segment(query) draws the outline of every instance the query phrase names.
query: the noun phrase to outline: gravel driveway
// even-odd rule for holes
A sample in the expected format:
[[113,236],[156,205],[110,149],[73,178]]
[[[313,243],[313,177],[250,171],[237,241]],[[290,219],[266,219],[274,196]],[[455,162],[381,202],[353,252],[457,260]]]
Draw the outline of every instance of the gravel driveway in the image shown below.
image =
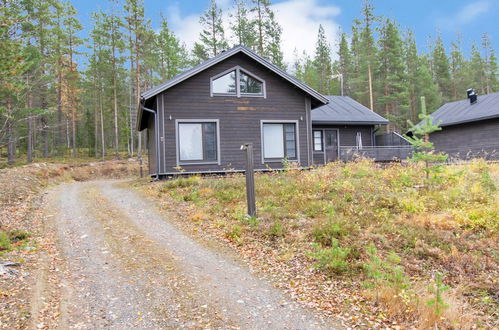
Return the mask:
[[250,272],[247,267],[225,252],[221,252],[198,243],[174,226],[156,210],[156,205],[113,181],[65,184],[52,190],[49,195],[50,206],[55,212],[53,220],[66,263],[65,271],[60,273],[63,278],[63,300],[61,304],[61,328],[183,328],[304,329],[332,329],[336,326],[320,316],[297,305],[277,289]]

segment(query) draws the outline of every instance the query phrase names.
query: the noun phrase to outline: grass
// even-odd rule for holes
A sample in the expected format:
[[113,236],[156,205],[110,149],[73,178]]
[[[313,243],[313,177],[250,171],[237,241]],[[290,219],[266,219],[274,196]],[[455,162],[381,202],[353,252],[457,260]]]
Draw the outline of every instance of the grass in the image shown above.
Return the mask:
[[[326,166],[308,171],[293,170],[255,174],[258,218],[248,218],[244,216],[246,205],[244,176],[236,174],[220,178],[187,177],[161,183],[150,189],[157,189],[160,197],[169,196],[177,203],[187,203],[205,216],[195,224],[204,228],[224,231],[223,237],[239,246],[258,244],[283,254],[294,251],[294,258],[343,283],[362,283],[366,289],[365,295],[385,307],[389,316],[413,325],[420,325],[431,319],[445,326],[454,324],[463,312],[454,312],[464,306],[471,306],[467,311],[469,321],[488,326],[498,324],[495,317],[498,306],[494,281],[489,280],[498,276],[499,252],[497,245],[499,225],[499,165],[477,160],[467,164],[444,166],[436,177],[426,180],[423,166],[416,164],[392,164],[381,166],[366,160],[350,163],[332,163]],[[443,273],[442,281],[451,288],[439,299],[452,301],[455,306],[444,311],[437,318],[425,302],[431,295],[426,288],[433,281],[435,272]]]
[[31,236],[28,232],[17,229],[10,231],[0,231],[0,253],[10,251],[16,247],[21,247],[25,245],[28,241],[29,237]]

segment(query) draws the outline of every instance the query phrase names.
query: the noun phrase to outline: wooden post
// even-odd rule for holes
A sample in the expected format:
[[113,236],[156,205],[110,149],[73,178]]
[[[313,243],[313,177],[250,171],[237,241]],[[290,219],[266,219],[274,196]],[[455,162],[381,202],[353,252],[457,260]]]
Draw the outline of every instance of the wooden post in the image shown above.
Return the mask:
[[253,149],[253,143],[249,143],[241,146],[241,150],[246,150],[246,168],[245,172],[246,180],[246,190],[247,200],[248,216],[252,217],[256,217],[256,206],[255,193],[254,172]]
[[140,174],[140,178],[143,178],[143,161],[141,155],[139,158],[139,164]]

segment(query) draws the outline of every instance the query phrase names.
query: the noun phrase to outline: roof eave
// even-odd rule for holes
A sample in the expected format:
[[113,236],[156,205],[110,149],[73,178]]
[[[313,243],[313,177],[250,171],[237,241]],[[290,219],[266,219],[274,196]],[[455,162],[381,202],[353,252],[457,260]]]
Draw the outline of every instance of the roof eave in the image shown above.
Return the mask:
[[499,114],[494,114],[496,115],[487,116],[476,118],[464,120],[448,123],[443,123],[438,126],[443,127],[444,127],[457,125],[462,124],[474,122],[477,122],[485,120],[499,118]]
[[325,105],[329,103],[328,99],[321,94],[305,84],[292,77],[281,69],[258,55],[241,46],[238,46],[221,54],[221,55],[214,60],[208,60],[184,76],[180,75],[177,79],[173,79],[165,84],[157,86],[143,93],[142,97],[146,100],[156,95],[181,82],[218,63],[239,52],[241,52],[253,59],[277,74],[286,80],[299,88]]
[[385,125],[389,124],[389,121],[330,121],[316,120],[312,120],[312,124],[320,124],[341,125]]

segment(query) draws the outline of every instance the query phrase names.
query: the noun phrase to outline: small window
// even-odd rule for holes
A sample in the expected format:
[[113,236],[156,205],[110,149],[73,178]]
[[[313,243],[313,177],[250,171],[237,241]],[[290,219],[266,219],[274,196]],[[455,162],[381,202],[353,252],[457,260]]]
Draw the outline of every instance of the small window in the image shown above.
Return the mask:
[[314,131],[313,130],[314,144],[314,151],[323,151],[323,142],[322,131],[318,130]]
[[260,97],[265,97],[265,82],[256,76],[237,66],[237,67],[228,70],[216,76],[211,78],[211,96],[215,96]]
[[296,125],[297,124],[291,123],[292,124],[273,123],[263,123],[263,139],[264,159],[276,159],[280,160],[286,158],[292,160],[297,160]]
[[241,94],[246,94],[263,95],[263,83],[260,81],[248,75],[242,71],[240,73],[240,90]]
[[215,94],[221,94],[225,95],[227,94],[232,95],[236,95],[237,92],[236,87],[236,71],[234,70],[213,80],[212,83],[212,92]]
[[181,162],[191,161],[198,162],[204,161],[209,162],[217,162],[217,130],[215,122],[198,123],[182,122],[178,124],[178,138],[179,160]]

